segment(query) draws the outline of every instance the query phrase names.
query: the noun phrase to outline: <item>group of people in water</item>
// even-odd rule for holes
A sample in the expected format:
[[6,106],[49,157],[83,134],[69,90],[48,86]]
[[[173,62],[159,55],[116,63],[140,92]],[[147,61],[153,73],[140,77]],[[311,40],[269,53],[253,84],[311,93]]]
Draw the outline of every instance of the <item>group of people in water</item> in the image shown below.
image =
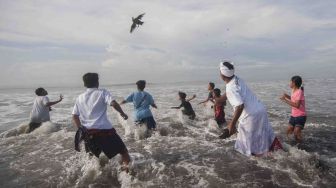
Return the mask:
[[[213,102],[214,117],[219,127],[226,126],[220,138],[227,138],[236,133],[237,133],[237,138],[234,146],[237,151],[247,156],[262,156],[266,155],[271,151],[282,149],[282,145],[274,133],[271,125],[268,119],[267,111],[265,107],[256,96],[247,86],[243,80],[234,74],[235,70],[233,64],[228,61],[220,62],[219,70],[221,79],[226,83],[226,91],[221,95],[221,90],[215,87],[214,83],[210,82],[208,86],[209,94],[207,99],[199,103]],[[84,86],[88,89],[78,96],[75,102],[72,113],[72,118],[75,125],[81,133],[80,139],[85,140],[85,144],[87,151],[98,157],[102,151],[109,159],[118,154],[122,155],[123,168],[127,171],[130,158],[127,148],[109,120],[107,116],[107,107],[112,106],[126,121],[128,117],[114,97],[108,90],[99,88],[99,77],[97,73],[86,73],[83,77]],[[294,137],[297,142],[302,142],[302,137],[301,132],[304,127],[306,119],[304,91],[302,85],[302,78],[299,76],[293,76],[290,82],[291,95],[284,94],[279,98],[292,107],[292,111],[287,130],[287,137],[294,132]],[[144,80],[140,80],[136,82],[137,90],[124,99],[120,104],[132,103],[134,107],[134,116],[135,124],[146,125],[148,130],[156,130],[156,123],[152,113],[149,107],[158,108],[151,94],[145,91],[146,83]],[[38,88],[35,92],[37,96],[34,102],[31,114],[31,121],[29,125],[29,132],[40,126],[42,122],[50,121],[50,117],[49,112],[52,106],[62,101],[63,97],[61,94],[58,101],[50,102],[47,96],[48,94],[46,90],[42,88]],[[187,98],[187,94],[183,92],[177,93],[182,104],[170,108],[177,109],[183,108],[182,113],[192,120],[195,120],[196,114],[192,107],[190,101],[194,99],[197,95]],[[232,105],[234,110],[232,120],[226,122],[224,110],[227,101]]]

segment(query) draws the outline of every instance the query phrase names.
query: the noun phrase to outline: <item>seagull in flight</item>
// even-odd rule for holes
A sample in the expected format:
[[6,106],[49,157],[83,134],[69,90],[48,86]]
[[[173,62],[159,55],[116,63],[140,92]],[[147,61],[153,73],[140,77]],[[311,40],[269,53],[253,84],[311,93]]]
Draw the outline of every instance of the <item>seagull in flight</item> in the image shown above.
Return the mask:
[[141,14],[135,18],[132,17],[132,22],[133,22],[131,26],[130,33],[132,33],[135,28],[138,27],[144,23],[145,22],[141,21],[142,17],[146,14],[144,13],[142,14]]

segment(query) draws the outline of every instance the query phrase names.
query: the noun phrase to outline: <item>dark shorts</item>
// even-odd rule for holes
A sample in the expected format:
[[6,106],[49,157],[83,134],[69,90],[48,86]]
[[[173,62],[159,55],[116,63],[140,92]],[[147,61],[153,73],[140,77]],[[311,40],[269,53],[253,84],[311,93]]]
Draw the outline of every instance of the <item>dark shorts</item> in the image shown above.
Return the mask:
[[226,122],[225,118],[215,118],[216,121],[218,125],[222,125]]
[[289,124],[295,127],[295,126],[299,126],[300,127],[303,129],[306,122],[306,116],[302,116],[296,117],[291,116],[289,120]]
[[188,119],[194,120],[196,116],[197,115],[193,112],[188,111],[184,110],[182,110],[182,112],[183,114],[188,116],[190,118]]
[[120,154],[126,151],[127,151],[127,149],[124,143],[114,129],[103,130],[91,129],[92,130],[88,130],[90,135],[90,144],[86,146],[92,154],[93,153],[96,157],[100,157],[99,156],[102,151],[110,159],[114,157],[115,155]]
[[42,123],[38,123],[30,122],[29,125],[28,133],[32,132],[32,131],[41,126]]
[[153,117],[153,116],[145,118],[144,118],[139,121],[138,121],[135,123],[142,124],[146,124],[146,125],[149,130],[151,129],[155,129],[156,127],[156,123]]

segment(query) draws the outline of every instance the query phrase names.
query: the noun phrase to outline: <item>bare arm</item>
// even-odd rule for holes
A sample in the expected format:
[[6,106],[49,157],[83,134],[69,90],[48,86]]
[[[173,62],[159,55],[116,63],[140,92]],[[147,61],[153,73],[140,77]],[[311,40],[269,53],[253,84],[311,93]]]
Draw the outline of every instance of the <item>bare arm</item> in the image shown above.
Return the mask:
[[231,135],[235,130],[236,128],[236,124],[238,120],[241,115],[244,108],[244,104],[240,104],[242,105],[237,106],[235,109],[233,117],[231,122],[228,124],[228,128]]
[[46,106],[51,107],[51,106],[56,104],[62,101],[63,100],[63,96],[61,94],[59,100],[52,102],[48,102],[46,105]]
[[73,115],[72,118],[74,124],[78,129],[81,125],[81,123],[78,115]]
[[224,94],[220,97],[215,99],[217,100],[215,101],[222,103],[226,102],[227,98],[226,94]]
[[186,100],[186,101],[190,102],[192,100],[196,98],[196,95],[193,95],[192,97]]
[[126,120],[128,119],[128,117],[123,111],[119,104],[114,100],[111,102],[111,106],[118,112],[119,112],[122,117]]
[[298,100],[294,102],[293,103],[290,99],[282,97],[281,100],[291,106],[297,108],[299,108],[301,104],[301,100]]

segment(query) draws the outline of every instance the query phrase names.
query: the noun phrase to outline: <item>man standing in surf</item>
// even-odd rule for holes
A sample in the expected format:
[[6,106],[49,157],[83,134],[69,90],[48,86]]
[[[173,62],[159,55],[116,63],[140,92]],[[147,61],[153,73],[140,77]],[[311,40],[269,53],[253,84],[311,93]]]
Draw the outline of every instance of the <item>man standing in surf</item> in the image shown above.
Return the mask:
[[[235,149],[246,156],[262,156],[273,150],[282,149],[281,143],[277,139],[269,122],[267,112],[264,106],[247,86],[243,80],[234,75],[234,66],[229,62],[220,62],[220,74],[222,79],[226,84],[226,95],[227,99],[233,107],[234,111],[232,121],[228,123],[229,134],[232,134],[238,131],[237,139],[235,145]],[[235,128],[238,121],[238,129]]]
[[72,114],[73,116],[73,120],[77,128],[84,128],[88,133],[90,138],[89,142],[90,142],[89,146],[95,146],[88,149],[98,158],[102,151],[109,159],[113,158],[116,154],[121,154],[123,165],[122,170],[128,171],[128,165],[130,161],[130,157],[127,149],[124,143],[115,130],[112,125],[107,116],[107,106],[111,106],[125,119],[129,118],[123,111],[110,92],[104,89],[99,89],[99,78],[97,73],[86,73],[83,77],[84,85],[87,89],[85,92],[78,96],[75,103]]

